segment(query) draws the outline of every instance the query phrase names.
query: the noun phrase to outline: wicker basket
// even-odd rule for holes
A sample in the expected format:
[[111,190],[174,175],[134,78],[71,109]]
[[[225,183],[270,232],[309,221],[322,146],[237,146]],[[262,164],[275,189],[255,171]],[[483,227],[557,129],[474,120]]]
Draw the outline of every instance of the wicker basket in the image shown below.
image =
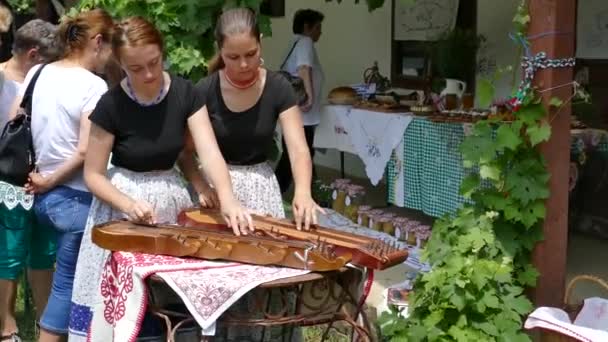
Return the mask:
[[[569,316],[572,321],[574,320],[582,308],[583,304],[582,303],[574,304],[570,303],[572,291],[577,282],[584,281],[590,281],[596,283],[608,291],[608,283],[598,277],[587,275],[580,275],[573,278],[569,283],[566,290],[564,298],[564,307],[562,308]],[[541,329],[541,342],[579,342],[579,340],[550,330]]]

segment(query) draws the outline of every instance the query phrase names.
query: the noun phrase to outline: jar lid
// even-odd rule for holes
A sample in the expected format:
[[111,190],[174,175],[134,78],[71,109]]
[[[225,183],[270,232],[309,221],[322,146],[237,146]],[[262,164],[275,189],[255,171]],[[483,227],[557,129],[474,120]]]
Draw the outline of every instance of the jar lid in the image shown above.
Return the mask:
[[358,213],[363,213],[368,212],[373,209],[372,208],[372,207],[368,205],[360,205],[358,208]]
[[346,189],[347,193],[348,191],[349,196],[354,196],[361,195],[365,194],[365,189],[363,186],[355,184],[349,184]]
[[393,218],[393,222],[397,224],[406,224],[409,220],[408,218],[404,217],[403,217],[398,216]]
[[369,214],[374,216],[383,214],[384,212],[383,210],[379,209],[371,209],[369,212]]
[[427,240],[429,239],[431,235],[431,231],[430,230],[422,229],[424,230],[419,230],[416,232],[416,236],[421,239],[423,240]]
[[350,179],[336,179],[331,183],[331,187],[334,188],[341,188],[346,185],[350,183]]

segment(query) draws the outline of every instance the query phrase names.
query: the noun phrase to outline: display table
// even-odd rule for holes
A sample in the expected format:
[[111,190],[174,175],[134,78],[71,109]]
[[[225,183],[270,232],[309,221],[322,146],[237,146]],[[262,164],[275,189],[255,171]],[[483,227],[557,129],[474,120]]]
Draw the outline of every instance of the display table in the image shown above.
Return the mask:
[[[392,117],[407,117],[411,119],[405,126],[401,134],[387,131],[385,135],[376,139],[388,141],[388,146],[393,146],[389,161],[384,165],[386,181],[388,186],[387,201],[391,204],[421,211],[430,216],[437,217],[454,212],[467,200],[459,194],[460,185],[465,173],[462,163],[459,146],[471,128],[471,124],[455,123],[434,123],[424,117],[413,116],[407,113],[386,113],[354,108],[347,106],[325,106],[320,124],[315,137],[315,148],[330,148],[354,154],[363,159],[365,151],[357,150],[354,141],[361,138],[348,127],[353,127],[353,122],[377,127],[388,123]],[[572,129],[571,134],[571,150],[573,186],[579,182],[578,174],[588,155],[593,151],[599,151],[608,155],[608,132],[596,129]]]
[[[362,137],[349,129],[356,123],[378,127],[380,132],[385,127],[384,134],[375,138],[389,150],[389,160],[378,168],[382,166],[388,185],[387,201],[394,205],[423,211],[428,215],[437,217],[457,209],[465,200],[459,193],[459,186],[464,173],[458,148],[464,137],[463,124],[453,123],[434,123],[423,117],[414,116],[410,113],[387,113],[355,108],[348,106],[324,106],[322,119],[315,136],[315,148],[330,148],[357,155],[364,160],[366,151],[357,150],[354,142]],[[401,118],[403,124],[395,129],[396,117]]]
[[[294,327],[310,326],[327,324],[320,341],[324,341],[328,336],[329,329],[337,322],[344,322],[352,328],[354,334],[364,341],[371,341],[369,320],[362,309],[363,303],[356,294],[358,286],[353,286],[361,283],[361,272],[356,268],[344,267],[338,271],[332,272],[316,272],[261,284],[254,291],[253,307],[250,306],[248,312],[236,313],[228,311],[218,319],[219,326],[225,325],[229,327],[238,326],[255,326],[264,328],[278,326],[282,328],[282,341],[291,341]],[[183,311],[173,311],[161,308],[154,296],[149,296],[150,311],[164,320],[169,333],[168,340],[172,341],[177,330],[181,326],[195,320],[192,316]],[[150,287],[155,287],[159,292],[164,285],[166,293],[170,291],[169,286],[165,284],[162,278],[153,276],[149,278]],[[283,305],[279,309],[271,310],[270,299],[279,296]],[[202,341],[212,341],[213,337],[199,336]],[[294,307],[288,306],[291,302],[295,303]],[[289,299],[295,297],[295,302]],[[267,334],[263,331],[262,336]]]

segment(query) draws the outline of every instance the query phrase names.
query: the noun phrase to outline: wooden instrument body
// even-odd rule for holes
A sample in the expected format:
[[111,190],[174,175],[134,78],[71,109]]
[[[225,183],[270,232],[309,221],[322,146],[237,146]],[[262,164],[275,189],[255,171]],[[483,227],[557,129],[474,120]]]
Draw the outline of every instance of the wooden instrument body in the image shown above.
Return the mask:
[[[288,221],[253,215],[255,234],[283,241],[302,241],[319,245],[330,246],[337,255],[348,255],[352,258],[351,262],[356,265],[379,270],[385,269],[403,262],[407,259],[408,254],[407,250],[398,248],[397,243],[391,243],[363,236],[316,226],[307,231],[297,230],[295,224]],[[220,213],[216,210],[193,208],[181,212],[178,217],[178,224],[187,227],[214,228],[220,230],[231,230],[225,223]]]
[[119,251],[169,255],[179,257],[192,257],[213,260],[224,260],[261,265],[275,265],[315,271],[331,271],[339,269],[350,261],[350,255],[342,253],[338,256],[326,246],[314,246],[313,244],[294,241],[278,241],[252,236],[236,236],[230,231],[226,231],[196,227],[183,227],[176,225],[145,225],[137,224],[127,221],[112,221],[95,227],[92,232],[92,241],[102,248],[115,251]]

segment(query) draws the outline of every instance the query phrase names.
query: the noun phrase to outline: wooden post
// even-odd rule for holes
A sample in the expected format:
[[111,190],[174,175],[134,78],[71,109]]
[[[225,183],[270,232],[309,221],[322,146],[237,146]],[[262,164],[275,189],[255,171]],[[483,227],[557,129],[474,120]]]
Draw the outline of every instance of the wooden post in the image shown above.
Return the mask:
[[[568,228],[568,195],[570,136],[570,119],[571,109],[569,103],[556,114],[555,108],[551,108],[549,114],[552,132],[551,139],[541,147],[543,154],[546,159],[550,176],[550,198],[546,201],[547,210],[544,225],[544,241],[538,244],[533,255],[535,265],[540,273],[536,288],[532,292],[532,298],[536,306],[552,306],[559,307],[563,304],[566,276],[566,267]],[[546,52],[548,59],[567,58],[574,56],[576,12],[576,0],[529,0],[529,10],[531,19],[528,32],[531,44],[531,53]],[[550,68],[537,71],[534,83],[541,89],[547,89],[565,84],[573,80],[573,68]],[[548,101],[553,97],[558,97],[565,102],[572,96],[572,86],[567,86],[548,91],[543,94],[543,101],[548,109]]]

